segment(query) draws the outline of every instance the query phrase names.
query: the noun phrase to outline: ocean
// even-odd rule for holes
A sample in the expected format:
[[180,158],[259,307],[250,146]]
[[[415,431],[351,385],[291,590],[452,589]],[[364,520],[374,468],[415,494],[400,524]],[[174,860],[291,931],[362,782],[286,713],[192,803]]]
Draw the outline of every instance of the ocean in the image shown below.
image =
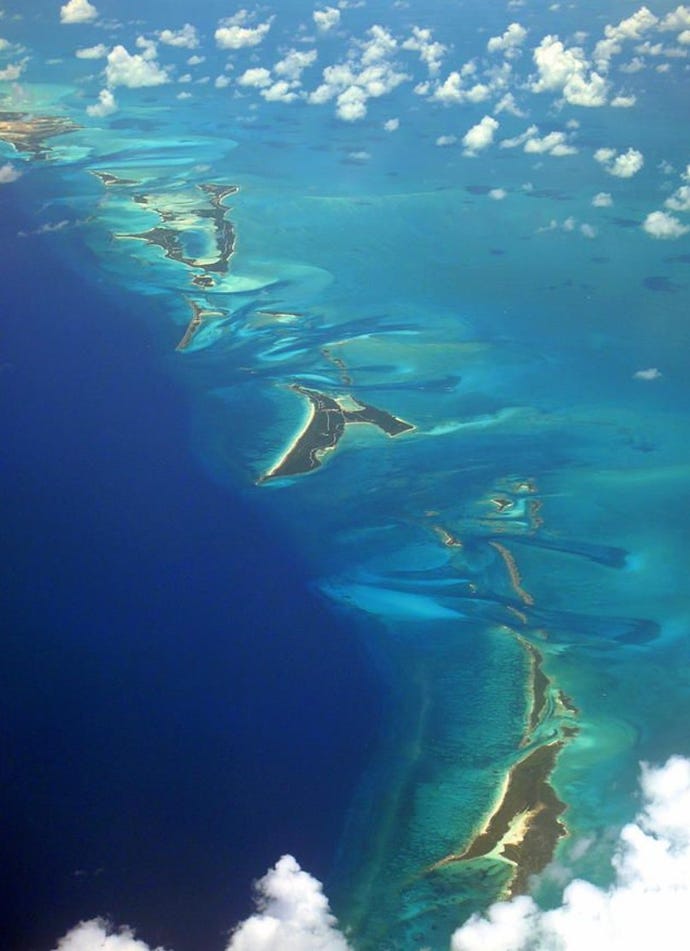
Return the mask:
[[49,948],[77,922],[101,916],[134,928],[149,945],[196,951],[223,947],[234,924],[252,914],[251,884],[286,853],[323,884],[342,931],[355,951],[442,951],[462,923],[497,900],[530,892],[545,908],[560,902],[564,870],[605,888],[618,833],[637,811],[639,763],[688,753],[687,537],[688,152],[678,130],[687,97],[687,39],[668,2],[617,27],[616,7],[486,10],[475,3],[339,4],[315,19],[305,3],[230,14],[213,3],[198,11],[152,3],[130,10],[74,1],[66,20],[42,3],[21,19],[4,19],[1,220],[6,302],[2,344],[6,638],[2,663],[8,844],[6,907],[11,950]]

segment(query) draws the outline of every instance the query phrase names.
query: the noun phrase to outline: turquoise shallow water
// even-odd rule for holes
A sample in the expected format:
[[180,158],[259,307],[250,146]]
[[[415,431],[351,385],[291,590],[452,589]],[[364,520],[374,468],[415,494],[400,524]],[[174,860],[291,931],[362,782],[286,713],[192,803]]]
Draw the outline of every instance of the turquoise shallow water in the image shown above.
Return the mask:
[[[606,881],[614,832],[633,813],[638,762],[688,752],[687,544],[688,424],[688,242],[680,213],[678,240],[654,240],[641,224],[681,184],[689,153],[677,130],[688,82],[682,41],[671,53],[637,52],[645,68],[610,69],[611,92],[638,96],[634,108],[586,108],[559,100],[558,87],[536,93],[531,50],[545,34],[559,32],[571,46],[616,19],[616,10],[513,11],[529,29],[526,51],[505,57],[502,80],[486,61],[486,38],[505,29],[509,19],[475,5],[411,4],[393,12],[379,5],[343,11],[343,33],[313,39],[327,62],[384,15],[399,43],[384,63],[404,62],[408,78],[386,96],[371,99],[362,123],[339,122],[329,107],[264,101],[256,89],[187,83],[119,90],[120,111],[99,121],[84,118],[85,90],[98,88],[79,61],[32,66],[21,88],[6,86],[5,108],[68,115],[83,124],[14,185],[40,226],[68,221],[53,237],[66,268],[140,300],[141,334],[131,346],[151,346],[193,408],[180,427],[209,479],[256,503],[293,542],[318,597],[353,632],[376,676],[386,709],[381,735],[347,813],[327,884],[335,912],[357,949],[444,948],[458,923],[499,896],[509,877],[509,863],[486,857],[433,870],[434,863],[462,851],[492,811],[508,771],[529,750],[565,738],[552,783],[568,808],[558,858],[595,881]],[[339,400],[343,408],[372,405],[415,427],[393,439],[372,425],[347,425],[337,448],[313,472],[259,483],[279,462],[307,423],[309,406],[294,384]],[[448,47],[444,77],[453,63],[492,86],[486,100],[443,106],[412,90],[413,81],[435,83],[400,45],[422,18]],[[281,11],[265,48],[231,55],[232,73],[278,58],[311,11],[297,3]],[[524,116],[496,111],[501,130],[490,149],[468,158],[457,141],[511,89]],[[218,224],[202,184],[211,182],[240,188],[220,203],[237,241],[227,274],[202,267],[217,256]],[[642,150],[645,164],[633,177],[611,176],[593,156],[597,148]],[[561,135],[573,154],[499,146],[531,125]],[[527,644],[539,649],[549,684],[542,719],[529,731],[532,688]],[[40,60],[56,54],[56,40],[34,33]],[[179,349],[195,307],[203,322]],[[209,76],[223,64],[210,43]],[[363,39],[349,44],[351,63],[361,54]],[[121,181],[106,186],[94,172],[109,172]],[[552,901],[548,877],[534,891]],[[152,7],[146,30],[161,28]],[[457,138],[450,146],[435,145],[440,135]],[[136,35],[128,25],[105,35]],[[15,27],[26,44],[32,28]],[[140,236],[168,227],[148,243]],[[604,191],[610,203],[591,204]],[[383,130],[397,116],[400,129]]]

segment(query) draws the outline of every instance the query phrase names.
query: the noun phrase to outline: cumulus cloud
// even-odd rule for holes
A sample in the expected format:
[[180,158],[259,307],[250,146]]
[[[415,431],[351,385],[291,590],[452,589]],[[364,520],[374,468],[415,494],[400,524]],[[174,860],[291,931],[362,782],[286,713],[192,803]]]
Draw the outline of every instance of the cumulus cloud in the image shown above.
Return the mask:
[[676,9],[665,16],[659,23],[659,29],[665,31],[673,31],[684,30],[690,28],[690,7],[683,5],[679,5]]
[[607,96],[608,84],[604,77],[591,69],[582,49],[578,47],[566,48],[563,43],[557,36],[549,35],[544,37],[533,53],[533,59],[538,71],[538,77],[532,81],[530,89],[537,93],[549,91],[561,93],[567,103],[588,107],[599,107],[605,105]]
[[296,81],[300,79],[303,70],[314,64],[317,58],[317,50],[301,51],[292,49],[273,67],[275,73],[284,78],[289,80]]
[[468,156],[473,156],[490,146],[493,141],[495,133],[499,126],[498,120],[486,114],[477,124],[470,128],[463,138],[464,154]]
[[383,123],[383,127],[386,132],[393,132],[399,130],[400,122],[398,118],[392,118],[387,120]]
[[513,21],[507,28],[501,36],[494,36],[489,39],[487,45],[488,52],[497,52],[512,53],[521,46],[527,35],[527,30],[519,23]]
[[600,148],[595,151],[594,156],[595,160],[601,164],[610,176],[622,178],[629,178],[638,173],[644,164],[643,153],[631,147],[624,152],[617,153],[615,149],[609,148]]
[[61,7],[60,12],[60,22],[64,24],[72,24],[89,22],[95,20],[98,15],[97,9],[87,0],[69,0],[66,4]]
[[104,58],[108,52],[108,47],[103,44],[98,44],[91,47],[77,49],[75,53],[75,57],[82,59],[97,59]]
[[598,68],[605,71],[609,66],[610,59],[621,52],[623,42],[627,40],[639,41],[645,33],[657,25],[658,19],[647,7],[643,6],[630,16],[622,20],[616,25],[606,25],[604,32],[605,38],[597,43],[594,52],[594,58]]
[[341,11],[334,7],[327,7],[324,9],[314,11],[312,16],[315,24],[319,32],[325,33],[330,31],[339,25],[341,17]]
[[185,23],[181,29],[177,31],[165,29],[158,33],[159,40],[164,44],[179,48],[194,49],[198,48],[199,44],[199,40],[196,29],[192,24]]
[[617,95],[611,100],[610,105],[615,108],[631,108],[635,105],[637,100],[635,95]]
[[149,87],[156,86],[169,82],[168,72],[155,61],[155,46],[152,42],[138,38],[137,45],[144,49],[144,53],[130,54],[124,46],[120,45],[115,46],[108,55],[105,73],[108,86],[112,88],[120,86],[131,88]]
[[633,378],[646,381],[652,381],[661,378],[662,374],[656,367],[650,367],[652,368],[640,369],[633,374]]
[[251,18],[247,10],[243,9],[232,17],[222,20],[214,33],[217,46],[221,49],[230,49],[234,50],[246,47],[254,47],[261,43],[270,30],[274,18],[270,17],[265,21],[251,27]]
[[262,67],[254,67],[247,70],[237,78],[238,85],[247,87],[262,88],[267,87],[272,83],[271,71]]
[[608,207],[612,206],[613,202],[612,197],[610,193],[603,192],[599,192],[593,197],[592,202],[593,207]]
[[514,137],[502,140],[499,147],[503,149],[522,146],[525,153],[532,154],[549,154],[556,157],[561,157],[576,154],[578,150],[569,143],[567,134],[562,131],[553,131],[543,136],[539,136],[539,128],[535,125],[531,125],[522,133]]
[[648,214],[642,226],[646,233],[652,237],[658,239],[676,239],[686,234],[690,231],[690,227],[686,226],[675,216],[663,211],[655,211]]
[[107,116],[117,111],[118,107],[116,100],[112,92],[108,89],[102,89],[99,94],[98,103],[86,106],[86,111],[87,115],[98,118]]
[[20,78],[26,67],[26,59],[18,63],[10,64],[0,71],[0,81],[14,81]]
[[430,76],[436,76],[440,70],[444,56],[447,51],[447,47],[438,41],[433,40],[432,31],[427,28],[421,28],[415,25],[412,29],[412,35],[401,44],[404,50],[418,52],[420,58],[426,65]]
[[[651,948],[663,947],[664,951],[684,951],[687,947],[687,912],[690,894],[690,762],[675,756],[659,769],[642,766],[641,786],[646,805],[634,821],[623,828],[613,862],[615,881],[611,887],[602,889],[582,880],[572,881],[565,890],[561,907],[542,912],[531,898],[523,897],[494,905],[485,918],[475,915],[453,935],[451,951],[581,951],[586,948],[613,951],[647,951]],[[650,369],[642,379],[654,379]]]
[[337,116],[345,121],[352,122],[365,118],[367,111],[367,103],[370,98],[378,98],[388,94],[410,77],[399,71],[389,57],[397,50],[397,42],[389,32],[375,24],[367,32],[365,39],[355,41],[350,49],[348,60],[326,67],[322,73],[322,83],[308,95],[307,100],[311,105],[321,105],[335,99]]
[[468,87],[464,83],[464,78],[461,72],[453,70],[443,82],[436,85],[431,94],[431,99],[447,105],[451,104],[474,103],[483,102],[491,96],[491,87],[485,83],[477,82]]
[[22,172],[10,163],[6,163],[0,166],[0,184],[7,184],[15,181],[21,177]]
[[492,188],[488,193],[489,198],[497,201],[505,199],[507,196],[507,191],[502,188]]
[[[346,939],[338,929],[320,882],[303,870],[292,856],[284,855],[255,886],[256,912],[237,927],[231,935],[226,951],[351,951]],[[116,930],[101,918],[80,923],[60,940],[55,951],[151,951],[148,945],[127,928]]]
[[447,147],[453,145],[457,142],[457,136],[453,135],[442,135],[436,138],[435,144],[440,147]]
[[665,207],[673,211],[680,212],[686,212],[690,211],[690,185],[682,185],[665,201]]

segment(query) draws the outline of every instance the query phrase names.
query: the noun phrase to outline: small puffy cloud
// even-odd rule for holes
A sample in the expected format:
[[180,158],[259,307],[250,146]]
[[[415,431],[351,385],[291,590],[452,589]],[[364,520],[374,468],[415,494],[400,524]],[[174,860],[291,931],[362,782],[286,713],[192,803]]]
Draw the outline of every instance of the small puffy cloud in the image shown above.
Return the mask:
[[448,147],[457,143],[457,136],[453,135],[441,135],[436,139],[435,144],[440,147]]
[[682,185],[665,201],[665,207],[673,211],[680,212],[686,212],[690,211],[690,185]]
[[421,60],[426,64],[430,76],[436,76],[440,70],[444,55],[448,48],[441,43],[434,40],[430,29],[413,26],[411,36],[402,43],[402,48],[407,51],[417,51]]
[[679,5],[676,9],[665,16],[659,23],[659,29],[663,31],[676,31],[690,29],[690,7],[683,5]]
[[506,198],[507,194],[506,190],[502,188],[492,188],[488,193],[489,198],[498,201],[502,200]]
[[87,0],[69,0],[66,4],[61,7],[60,12],[60,22],[64,24],[72,24],[90,22],[96,19],[98,12],[96,8]]
[[652,237],[658,239],[676,239],[686,234],[690,231],[690,227],[683,225],[679,219],[673,215],[662,211],[655,211],[648,214],[642,226],[646,233]]
[[217,46],[221,49],[230,49],[234,50],[246,47],[253,47],[259,45],[271,29],[273,17],[255,26],[250,26],[251,18],[247,11],[243,9],[232,17],[222,20],[214,35]]
[[631,108],[635,105],[637,100],[635,95],[630,95],[626,96],[622,95],[617,95],[611,100],[610,105],[616,108]]
[[[130,54],[124,46],[120,45],[115,46],[108,55],[105,73],[108,86],[112,88],[120,86],[131,88],[149,87],[156,86],[169,82],[169,74],[154,61],[155,45],[148,41],[143,41],[145,45],[143,54]],[[138,39],[137,45],[142,46]]]
[[6,163],[0,166],[0,184],[6,184],[14,182],[21,177],[22,172],[10,163]]
[[526,139],[523,148],[524,152],[530,154],[549,154],[556,157],[561,157],[576,154],[578,150],[573,146],[568,143],[566,133],[559,131],[554,131],[542,137],[533,134]]
[[626,152],[616,153],[615,149],[609,148],[602,148],[595,150],[594,159],[601,164],[610,176],[622,178],[630,178],[640,171],[644,164],[644,157],[640,151],[630,147]]
[[230,85],[230,80],[226,75],[220,74],[214,81],[214,87],[220,89],[225,88]]
[[105,117],[117,111],[118,107],[116,100],[112,92],[108,89],[102,89],[99,94],[98,103],[86,106],[86,112],[88,116],[98,118]]
[[400,122],[398,118],[392,118],[385,121],[383,127],[386,132],[393,132],[399,130]]
[[198,48],[199,44],[199,40],[196,29],[192,24],[185,23],[181,29],[177,31],[166,29],[162,30],[157,34],[160,41],[164,44],[179,48],[194,49]]
[[366,103],[367,99],[366,95],[360,86],[351,85],[337,97],[336,115],[344,121],[353,122],[365,117],[367,113]]
[[98,44],[91,47],[77,49],[75,55],[77,58],[90,60],[104,58],[108,52],[108,47],[103,44]]
[[603,192],[599,192],[593,197],[592,202],[593,207],[610,207],[613,205],[613,201],[612,197],[610,193]]
[[237,82],[240,86],[259,88],[265,88],[271,85],[272,79],[270,70],[262,67],[254,67],[246,70],[243,74],[238,77]]
[[650,367],[652,368],[640,369],[633,374],[633,378],[638,380],[651,381],[659,379],[662,377],[662,373],[655,367]]
[[18,63],[10,64],[0,71],[0,81],[14,81],[20,78],[26,67],[26,59]]
[[507,28],[501,36],[494,36],[489,39],[487,45],[488,52],[502,52],[509,53],[520,47],[524,41],[527,35],[527,30],[519,23],[513,22]]
[[590,65],[581,48],[577,47],[566,48],[563,43],[557,36],[549,35],[544,37],[533,53],[533,59],[538,71],[538,77],[530,83],[532,91],[537,93],[549,91],[561,93],[568,103],[588,107],[599,107],[605,105],[608,86],[606,80],[599,73],[590,70]]
[[340,22],[341,16],[340,10],[334,7],[327,7],[324,9],[314,11],[312,16],[315,24],[319,32],[326,33],[338,26]]
[[[481,103],[490,97],[492,91],[490,86],[484,83],[475,83],[469,87],[465,87],[463,72],[452,71],[442,83],[436,85],[431,95],[431,99],[442,103],[446,105],[466,103]],[[473,75],[466,71],[465,75]]]
[[298,98],[298,93],[295,92],[293,84],[285,80],[280,80],[273,83],[269,86],[261,91],[262,97],[268,101],[283,102],[287,103],[292,102]]
[[187,65],[192,66],[200,65],[205,62],[206,58],[205,56],[201,55],[194,54],[187,59]]
[[464,154],[468,156],[474,156],[479,152],[489,147],[493,142],[495,133],[499,126],[498,120],[486,114],[478,123],[469,129],[462,139],[462,143],[464,147]]
[[303,70],[314,64],[317,58],[317,50],[301,51],[291,49],[282,60],[276,63],[273,69],[276,74],[289,80],[296,81],[300,79]]
[[586,238],[590,239],[594,239],[597,235],[597,229],[590,224],[586,223],[582,223],[580,226],[580,231],[582,235]]
[[496,104],[493,111],[496,116],[503,112],[506,112],[517,117],[524,117],[525,113],[519,108],[512,92],[506,92],[499,100]]
[[525,153],[530,154],[549,154],[556,157],[561,157],[576,154],[578,150],[568,142],[568,135],[561,131],[553,131],[543,136],[539,136],[539,128],[535,125],[531,125],[522,133],[517,136],[502,140],[499,147],[503,149],[522,146]]
[[690,899],[690,761],[673,756],[662,768],[654,769],[643,765],[641,783],[645,804],[637,819],[622,829],[613,863],[615,882],[606,889],[576,879],[565,888],[561,906],[543,912],[531,898],[524,896],[492,906],[486,917],[475,915],[452,936],[451,951],[552,951],[556,948],[575,951],[588,948],[612,951],[645,951],[660,946],[665,951],[684,951],[687,946],[687,910]]
[[608,70],[610,59],[621,52],[623,42],[627,40],[639,41],[645,33],[657,25],[658,19],[647,7],[643,6],[630,16],[622,20],[616,25],[606,25],[604,32],[605,38],[597,43],[594,52],[594,59],[599,69]]

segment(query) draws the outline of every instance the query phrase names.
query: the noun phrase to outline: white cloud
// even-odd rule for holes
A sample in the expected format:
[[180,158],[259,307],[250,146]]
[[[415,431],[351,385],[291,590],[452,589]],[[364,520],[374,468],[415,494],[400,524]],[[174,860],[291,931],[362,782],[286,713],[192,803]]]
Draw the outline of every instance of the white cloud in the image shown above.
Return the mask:
[[60,22],[64,24],[72,24],[89,22],[95,20],[98,15],[97,9],[87,0],[69,0],[66,4],[61,7],[60,12]]
[[430,76],[436,76],[440,70],[444,55],[447,51],[447,47],[441,43],[433,40],[431,30],[427,28],[421,28],[415,25],[412,29],[412,35],[402,43],[402,48],[407,51],[417,51],[421,59],[426,65]]
[[489,198],[498,201],[505,199],[507,196],[507,191],[502,188],[492,188],[488,193]]
[[220,49],[237,49],[259,45],[263,40],[270,30],[274,17],[270,17],[265,21],[254,26],[249,25],[252,19],[246,10],[242,9],[232,17],[222,20],[214,35],[217,45]]
[[665,31],[673,31],[682,30],[690,28],[690,7],[683,5],[679,5],[676,9],[665,16],[659,24],[659,29]]
[[440,135],[436,140],[435,144],[440,147],[447,147],[453,145],[457,143],[457,136],[453,135]]
[[680,212],[686,212],[690,211],[690,185],[682,185],[665,201],[665,207],[673,211]]
[[539,136],[539,128],[535,125],[531,125],[522,133],[514,137],[502,140],[500,144],[500,149],[522,147],[527,154],[549,154],[556,157],[561,157],[576,154],[578,150],[568,142],[568,135],[561,131],[554,131],[543,136]]
[[656,770],[643,765],[641,783],[645,806],[634,822],[623,827],[614,861],[615,883],[605,890],[580,879],[571,882],[564,891],[562,905],[550,911],[541,911],[530,897],[523,897],[494,905],[485,918],[475,915],[453,935],[451,951],[581,951],[585,949],[613,951],[648,951],[659,946],[664,951],[684,951],[687,947],[687,910],[690,899],[690,761],[675,757]]
[[187,65],[192,66],[200,65],[205,62],[206,58],[205,56],[201,55],[194,54],[187,59]]
[[392,118],[384,121],[383,127],[386,132],[393,132],[399,130],[400,122],[398,118]]
[[607,81],[599,73],[590,70],[590,65],[581,48],[577,47],[566,48],[557,36],[549,35],[544,37],[533,53],[533,59],[538,70],[538,78],[531,83],[531,90],[538,93],[547,91],[560,92],[568,103],[588,107],[599,107],[605,105],[608,86]]
[[116,100],[112,92],[107,89],[102,89],[99,94],[99,98],[97,103],[86,107],[86,112],[88,116],[100,118],[107,116],[117,111],[118,107]]
[[0,166],[0,184],[7,184],[16,181],[23,173],[10,163],[6,163]]
[[604,71],[608,69],[611,58],[621,52],[623,42],[627,40],[638,40],[642,38],[643,34],[657,25],[658,19],[647,7],[643,6],[630,16],[622,20],[616,25],[607,25],[604,30],[605,38],[597,43],[594,52],[594,58],[598,68]]
[[241,924],[232,935],[226,951],[350,951],[344,936],[338,931],[320,883],[301,868],[292,856],[286,855],[256,884],[257,912]]
[[513,92],[506,92],[496,104],[493,111],[496,116],[504,112],[511,114],[517,117],[524,117],[525,113],[518,107]]
[[613,201],[612,197],[610,193],[603,192],[599,192],[593,197],[592,202],[593,207],[610,207],[613,205]]
[[649,367],[651,368],[642,369],[637,371],[633,374],[633,378],[648,381],[656,380],[662,377],[662,373],[655,367]]
[[532,154],[549,154],[556,157],[561,157],[576,154],[578,150],[567,142],[567,137],[565,133],[560,131],[554,131],[542,137],[535,135],[529,136],[524,143],[523,149],[525,153]]
[[365,117],[367,113],[366,100],[366,94],[359,86],[351,85],[338,96],[336,114],[345,121],[351,122],[356,121]]
[[626,96],[622,95],[617,95],[611,100],[610,105],[616,108],[630,108],[635,105],[637,100],[635,95],[630,95]]
[[265,100],[270,101],[283,102],[288,103],[293,101],[298,98],[298,94],[294,90],[294,85],[285,80],[279,80],[261,91],[261,95]]
[[646,233],[654,238],[661,239],[676,239],[686,234],[690,231],[690,227],[683,225],[677,217],[662,211],[655,211],[648,214],[642,226]]
[[275,64],[274,71],[278,75],[290,80],[296,81],[300,79],[302,72],[316,61],[317,57],[317,50],[303,51],[291,49],[284,58]]
[[487,45],[488,52],[504,52],[508,53],[512,52],[521,46],[527,35],[527,30],[519,23],[513,22],[507,28],[501,36],[494,36],[489,39]]
[[601,164],[610,175],[621,178],[629,178],[635,175],[644,166],[644,157],[640,151],[630,147],[626,152],[616,153],[615,149],[609,148],[602,148],[595,150],[594,159]]
[[586,223],[582,223],[580,226],[580,231],[583,236],[589,239],[594,239],[597,235],[597,230],[593,225]]
[[145,40],[140,43],[140,37],[136,44],[144,47],[144,54],[130,54],[124,46],[116,45],[107,56],[106,77],[108,86],[112,88],[119,86],[133,88],[157,86],[169,82],[167,71],[161,68],[152,57],[155,53],[155,44]]
[[317,10],[313,12],[313,20],[319,31],[324,33],[328,32],[338,26],[341,18],[341,14],[339,9],[332,7],[327,7],[322,10]]
[[98,44],[94,46],[85,48],[77,49],[75,53],[75,57],[82,59],[97,59],[104,58],[108,52],[108,47],[103,44]]
[[490,146],[493,141],[495,133],[499,126],[498,120],[486,114],[477,124],[470,128],[463,138],[464,154],[468,156],[473,156]]
[[271,85],[272,79],[270,70],[262,67],[255,67],[246,70],[243,74],[238,77],[237,82],[240,86],[259,88],[264,88]]
[[0,81],[14,81],[20,78],[26,66],[26,59],[21,62],[9,65],[0,71]]
[[185,23],[181,29],[177,31],[166,29],[159,32],[158,36],[161,42],[174,47],[190,49],[196,49],[199,45],[199,40],[196,29],[192,24]]
[[225,88],[230,85],[230,80],[227,76],[220,74],[214,81],[214,87],[220,89]]

